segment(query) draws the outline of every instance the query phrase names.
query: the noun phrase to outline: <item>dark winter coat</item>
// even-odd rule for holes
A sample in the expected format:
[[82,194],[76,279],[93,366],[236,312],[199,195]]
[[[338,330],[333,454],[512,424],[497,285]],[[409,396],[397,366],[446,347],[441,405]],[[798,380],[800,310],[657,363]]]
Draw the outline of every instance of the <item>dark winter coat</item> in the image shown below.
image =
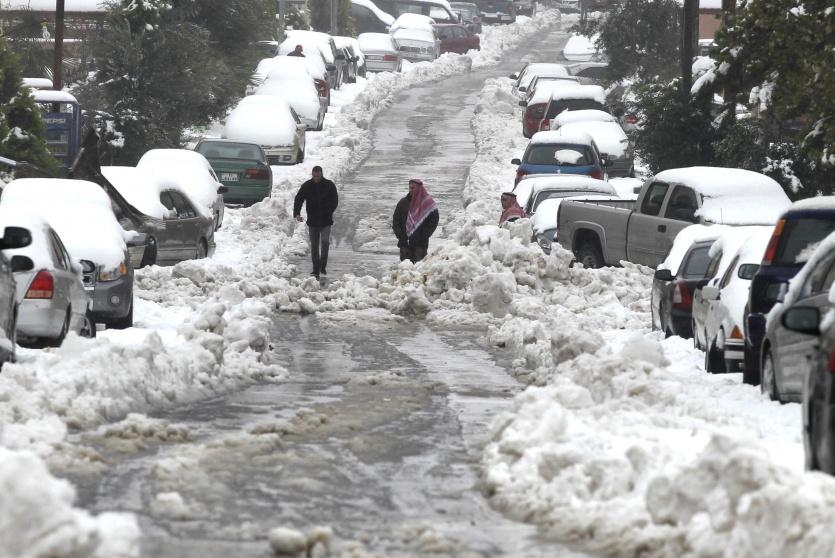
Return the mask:
[[398,240],[398,247],[419,247],[428,248],[430,238],[436,229],[439,221],[439,213],[437,209],[431,212],[419,227],[415,231],[410,238],[406,236],[406,222],[409,211],[409,207],[412,195],[408,194],[399,201],[394,212],[392,225],[394,233]]
[[295,197],[293,212],[294,217],[300,215],[302,205],[306,203],[307,219],[307,225],[315,227],[321,227],[333,225],[333,214],[338,205],[338,195],[335,183],[323,177],[318,185],[311,178],[303,183]]

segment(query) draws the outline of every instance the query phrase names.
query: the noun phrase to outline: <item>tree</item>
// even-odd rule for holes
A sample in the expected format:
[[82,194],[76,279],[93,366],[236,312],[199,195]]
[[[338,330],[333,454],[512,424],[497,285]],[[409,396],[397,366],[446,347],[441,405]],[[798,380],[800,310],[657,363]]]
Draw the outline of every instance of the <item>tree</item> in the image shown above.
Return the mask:
[[[308,4],[310,11],[310,25],[315,31],[330,32],[331,26],[331,0],[309,0]],[[350,0],[338,0],[337,15],[337,35],[354,36],[355,32],[353,21],[350,16],[351,3]]]
[[17,59],[4,39],[0,36],[0,155],[11,159],[30,162],[50,172],[58,172],[58,163],[47,150],[45,140],[45,126],[40,112],[27,88],[23,84]]

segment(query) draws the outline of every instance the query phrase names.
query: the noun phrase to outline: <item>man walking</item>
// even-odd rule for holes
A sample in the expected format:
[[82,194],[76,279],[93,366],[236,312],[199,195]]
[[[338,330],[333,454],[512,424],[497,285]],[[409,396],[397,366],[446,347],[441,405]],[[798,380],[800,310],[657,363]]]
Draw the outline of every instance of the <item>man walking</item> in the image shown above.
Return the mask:
[[435,200],[429,195],[420,179],[412,178],[409,182],[409,193],[399,201],[394,212],[392,224],[394,233],[398,240],[401,261],[408,259],[415,263],[421,260],[427,255],[429,239],[434,232],[439,222],[439,214]]
[[331,226],[333,225],[333,214],[338,205],[338,194],[335,184],[330,180],[323,178],[323,172],[321,166],[314,166],[312,170],[312,178],[303,183],[295,197],[293,215],[298,222],[305,222],[300,213],[302,205],[306,203],[307,219],[311,250],[311,256],[313,269],[311,274],[318,279],[327,275],[327,264]]

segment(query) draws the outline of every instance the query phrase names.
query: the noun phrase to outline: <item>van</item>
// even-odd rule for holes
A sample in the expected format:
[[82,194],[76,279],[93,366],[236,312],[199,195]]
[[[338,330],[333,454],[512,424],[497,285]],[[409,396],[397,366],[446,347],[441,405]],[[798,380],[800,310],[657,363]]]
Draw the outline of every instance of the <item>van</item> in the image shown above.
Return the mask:
[[448,1],[446,0],[374,0],[380,9],[394,16],[395,18],[405,13],[409,13],[425,15],[430,17],[437,23],[460,23],[459,17],[454,14]]

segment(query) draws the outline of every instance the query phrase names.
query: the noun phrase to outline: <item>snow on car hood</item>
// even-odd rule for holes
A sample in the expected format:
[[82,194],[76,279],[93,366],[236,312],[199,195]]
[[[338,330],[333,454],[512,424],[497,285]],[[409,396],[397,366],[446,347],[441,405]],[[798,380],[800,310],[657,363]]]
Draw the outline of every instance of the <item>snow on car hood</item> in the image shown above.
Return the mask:
[[563,130],[568,134],[585,132],[589,134],[595,142],[600,152],[619,158],[624,157],[629,146],[628,138],[619,124],[615,122],[604,122],[590,121],[588,122],[575,122],[563,125],[558,129]]
[[275,77],[270,77],[256,89],[255,94],[283,98],[300,116],[313,121],[318,121],[320,106],[318,93],[309,77],[303,79]]
[[358,36],[358,42],[363,53],[376,52],[396,52],[396,48],[390,35],[381,33],[363,33]]
[[416,28],[402,28],[392,32],[392,36],[397,43],[400,43],[404,41],[411,41],[434,44],[435,42],[435,38],[431,30],[420,29]]
[[228,139],[232,139],[257,143],[263,147],[288,146],[293,145],[295,141],[295,122],[292,116],[288,102],[280,97],[261,95],[253,95],[242,99],[227,117],[222,137]]
[[218,200],[217,190],[221,185],[216,179],[210,164],[203,155],[195,151],[184,149],[154,149],[147,152],[142,156],[137,164],[137,168],[150,172],[156,175],[159,180],[165,183],[175,182],[178,188],[187,193],[188,197],[195,202],[196,208],[204,216],[209,217],[213,216],[213,207]]
[[160,201],[160,193],[164,188],[163,184],[155,174],[135,167],[121,166],[101,166],[102,174],[130,204],[140,211],[150,216],[161,219],[168,215],[168,210]]

